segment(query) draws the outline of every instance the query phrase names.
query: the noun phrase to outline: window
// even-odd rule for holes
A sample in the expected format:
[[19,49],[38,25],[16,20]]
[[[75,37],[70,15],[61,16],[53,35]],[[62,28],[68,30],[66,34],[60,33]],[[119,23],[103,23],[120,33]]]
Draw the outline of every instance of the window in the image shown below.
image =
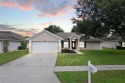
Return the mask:
[[64,48],[68,48],[68,42],[64,42]]
[[84,42],[80,42],[80,47],[83,48],[84,48]]
[[125,47],[125,42],[122,42],[122,47]]

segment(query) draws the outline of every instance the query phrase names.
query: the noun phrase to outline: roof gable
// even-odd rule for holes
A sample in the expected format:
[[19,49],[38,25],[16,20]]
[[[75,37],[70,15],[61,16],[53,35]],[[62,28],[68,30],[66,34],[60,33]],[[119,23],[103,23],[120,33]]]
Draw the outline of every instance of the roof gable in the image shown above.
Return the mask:
[[74,35],[68,38],[75,39],[80,39],[81,37],[77,35]]
[[44,31],[41,32],[29,38],[30,40],[35,41],[54,41],[63,40],[63,38],[59,37],[58,36],[54,34],[49,32],[49,31],[44,30]]

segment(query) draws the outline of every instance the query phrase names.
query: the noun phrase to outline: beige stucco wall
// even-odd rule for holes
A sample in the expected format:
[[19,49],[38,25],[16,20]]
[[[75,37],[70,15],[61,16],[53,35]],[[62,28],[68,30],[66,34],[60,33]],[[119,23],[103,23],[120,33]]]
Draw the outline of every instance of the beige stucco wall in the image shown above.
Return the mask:
[[102,50],[102,46],[101,42],[97,41],[86,41],[86,48],[83,49],[90,50]]
[[119,45],[119,43],[114,41],[103,41],[102,43],[102,47],[107,48],[116,48],[116,45]]
[[8,50],[11,51],[13,51],[18,50],[18,46],[21,46],[21,42],[9,42]]
[[58,47],[59,52],[61,52],[62,49],[61,44],[61,40],[59,40],[58,43],[59,44]]
[[[9,44],[8,49],[9,51],[13,51],[18,50],[18,46],[21,46],[21,42],[14,42],[10,41]],[[0,53],[3,53],[3,44],[0,40]]]

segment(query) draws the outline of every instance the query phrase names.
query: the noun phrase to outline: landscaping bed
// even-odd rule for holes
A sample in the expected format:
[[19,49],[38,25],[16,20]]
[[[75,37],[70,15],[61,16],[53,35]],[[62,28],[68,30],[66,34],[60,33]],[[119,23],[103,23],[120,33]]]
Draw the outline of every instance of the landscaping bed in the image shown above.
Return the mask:
[[[125,70],[121,70],[117,71],[98,71],[97,73],[93,74],[92,75],[92,83],[125,83]],[[61,82],[62,83],[88,83],[88,72],[56,72],[57,77],[58,77]]]
[[102,50],[84,50],[80,51],[84,54],[81,55],[77,54],[70,55],[72,54],[68,55],[70,54],[59,54],[58,58],[57,59],[56,65],[59,66],[80,66],[87,65],[88,60],[90,60],[92,64],[97,65],[125,65],[125,50],[121,50],[109,49],[104,49]]
[[62,53],[77,53],[75,51],[68,49],[62,49]]
[[27,55],[28,54],[28,50],[18,50],[20,51],[16,51],[5,53],[0,54],[0,65],[7,63],[21,57]]

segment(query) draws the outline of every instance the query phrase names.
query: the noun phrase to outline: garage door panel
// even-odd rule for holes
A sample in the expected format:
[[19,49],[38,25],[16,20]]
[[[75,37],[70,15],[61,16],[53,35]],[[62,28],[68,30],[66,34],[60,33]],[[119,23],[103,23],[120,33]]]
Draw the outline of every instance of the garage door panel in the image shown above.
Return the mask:
[[57,53],[58,51],[58,42],[33,42],[32,48],[32,52],[35,53]]

